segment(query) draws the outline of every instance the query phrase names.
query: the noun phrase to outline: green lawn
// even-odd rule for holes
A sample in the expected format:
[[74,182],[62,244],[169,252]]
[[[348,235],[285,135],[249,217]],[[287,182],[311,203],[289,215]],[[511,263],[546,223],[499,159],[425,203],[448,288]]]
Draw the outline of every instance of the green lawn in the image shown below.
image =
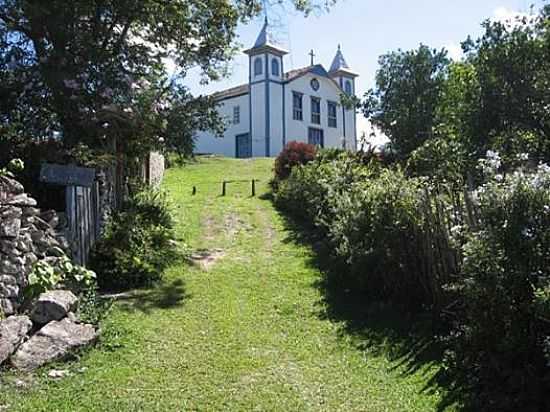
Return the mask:
[[[181,411],[185,410],[288,411],[429,411],[437,409],[443,395],[429,382],[438,370],[437,363],[421,356],[422,342],[400,329],[401,318],[377,318],[376,311],[358,311],[355,298],[331,294],[323,284],[316,257],[310,247],[300,242],[297,235],[265,196],[272,166],[272,159],[236,160],[211,158],[182,168],[168,170],[164,185],[173,202],[181,234],[192,249],[223,249],[225,256],[207,271],[182,264],[168,270],[164,283],[153,289],[136,292],[132,297],[118,301],[104,326],[104,343],[82,355],[80,360],[67,366],[74,374],[58,382],[47,378],[47,369],[29,377],[4,373],[0,390],[0,411]],[[235,180],[259,178],[258,197],[250,198],[250,183],[229,183],[227,197],[220,197],[222,179]],[[192,185],[197,187],[197,196],[191,196]],[[18,379],[27,383],[16,385]]]

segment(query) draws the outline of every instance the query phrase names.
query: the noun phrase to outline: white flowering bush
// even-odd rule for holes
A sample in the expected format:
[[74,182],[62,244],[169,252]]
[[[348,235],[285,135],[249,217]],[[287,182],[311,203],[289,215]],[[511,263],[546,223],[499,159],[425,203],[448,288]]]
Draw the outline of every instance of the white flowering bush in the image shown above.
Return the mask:
[[462,296],[465,309],[457,321],[453,352],[449,359],[462,381],[469,389],[476,410],[550,410],[550,402],[547,395],[550,390],[550,370],[547,357],[549,353],[550,320],[550,167],[542,163],[536,170],[521,169],[505,176],[499,172],[502,166],[498,153],[489,153],[489,157],[480,163],[488,181],[476,191],[476,200],[481,222],[480,229],[467,235],[462,272]]

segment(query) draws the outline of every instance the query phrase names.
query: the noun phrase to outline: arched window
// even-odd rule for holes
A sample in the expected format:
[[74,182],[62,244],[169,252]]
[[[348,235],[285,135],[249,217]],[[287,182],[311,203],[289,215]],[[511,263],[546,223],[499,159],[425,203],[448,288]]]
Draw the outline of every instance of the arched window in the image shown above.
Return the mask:
[[345,83],[345,90],[346,94],[351,95],[353,92],[352,84],[351,81],[347,80]]
[[272,75],[275,76],[279,76],[279,71],[280,73],[279,66],[279,61],[275,58],[273,58],[271,63],[271,67]]
[[262,58],[256,58],[254,62],[254,74],[255,76],[260,75],[262,74],[263,70],[262,71],[263,63]]

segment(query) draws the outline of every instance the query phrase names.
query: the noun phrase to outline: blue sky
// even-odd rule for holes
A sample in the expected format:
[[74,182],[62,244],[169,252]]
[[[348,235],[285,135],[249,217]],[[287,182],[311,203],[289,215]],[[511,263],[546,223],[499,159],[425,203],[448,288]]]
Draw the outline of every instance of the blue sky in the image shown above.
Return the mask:
[[[360,74],[357,84],[358,95],[362,96],[366,90],[373,86],[379,56],[391,50],[415,48],[421,43],[437,48],[446,47],[452,56],[459,57],[460,43],[470,35],[476,37],[482,33],[480,23],[486,19],[504,19],[517,13],[529,13],[532,4],[538,9],[543,4],[542,0],[358,0],[340,0],[329,12],[305,18],[295,11],[274,8],[269,14],[277,40],[291,52],[286,58],[285,70],[309,65],[310,59],[308,54],[312,48],[316,54],[315,63],[321,63],[328,69],[335,54],[338,43],[342,45],[343,54],[351,68]],[[227,79],[200,86],[197,74],[191,74],[186,82],[195,94],[206,94],[248,82],[248,58],[240,52],[231,65],[231,74]],[[245,49],[253,44],[264,22],[262,17],[238,28],[239,41]],[[361,122],[360,129],[368,128],[365,122]]]

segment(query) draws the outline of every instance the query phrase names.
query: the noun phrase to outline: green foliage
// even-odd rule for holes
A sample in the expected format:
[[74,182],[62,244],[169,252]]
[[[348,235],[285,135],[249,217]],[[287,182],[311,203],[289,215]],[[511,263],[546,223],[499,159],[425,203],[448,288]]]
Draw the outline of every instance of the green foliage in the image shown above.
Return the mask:
[[0,176],[14,177],[14,175],[23,171],[25,166],[24,163],[21,159],[13,159],[8,162],[8,163],[6,167],[2,168],[0,168]]
[[550,387],[550,373],[545,356],[545,343],[550,335],[550,324],[547,319],[550,300],[550,198],[550,172],[545,165],[536,173],[517,172],[503,179],[498,175],[478,190],[479,212],[483,225],[478,231],[469,234],[464,250],[464,263],[462,272],[461,289],[465,310],[457,320],[451,363],[467,388],[475,409],[507,411],[526,410],[548,410],[550,404],[546,395]]
[[97,288],[89,288],[83,290],[78,296],[79,300],[78,305],[78,309],[76,315],[81,322],[98,325],[107,317],[111,310],[113,302],[111,299],[101,298],[97,292]]
[[381,56],[379,60],[380,66],[376,76],[376,88],[367,92],[363,102],[363,113],[368,118],[390,139],[393,150],[402,158],[406,157],[425,141],[434,135],[435,114],[443,86],[449,61],[445,50],[437,51],[422,44],[418,49],[405,52],[400,50]]
[[130,198],[119,211],[114,212],[101,240],[97,243],[93,252],[91,266],[98,274],[98,281],[101,288],[112,289],[127,289],[149,285],[160,279],[165,268],[169,266],[179,256],[178,245],[175,239],[174,224],[165,195],[161,192],[153,189],[142,188],[134,194]]
[[452,169],[461,169],[465,161],[468,170],[488,150],[496,150],[509,164],[518,154],[527,153],[536,161],[550,161],[550,119],[548,115],[550,74],[550,5],[546,5],[536,14],[509,22],[494,22],[489,20],[483,23],[485,33],[475,41],[469,38],[462,44],[465,55],[464,61],[448,63],[445,51],[438,52],[422,45],[418,50],[393,52],[382,56],[376,79],[376,88],[365,95],[362,105],[363,113],[389,137],[392,148],[400,160],[408,160],[410,154],[427,140],[438,138],[448,141],[450,145],[460,145],[464,151],[458,165],[452,165]]
[[335,156],[329,152],[305,166],[293,168],[289,178],[279,184],[275,197],[277,204],[305,222],[314,225],[328,244],[336,264],[345,267],[347,273],[361,289],[374,298],[396,302],[411,307],[433,304],[432,290],[427,286],[429,281],[418,268],[412,245],[419,240],[418,234],[423,229],[423,216],[420,212],[423,202],[421,180],[409,179],[399,170],[381,169],[377,161],[372,160],[365,165],[360,156],[343,152]]
[[[56,258],[52,261],[46,260],[40,260],[35,263],[29,275],[27,285],[24,292],[26,299],[31,300],[37,297],[42,293],[60,287],[68,288],[76,293],[87,290],[94,290],[96,285],[96,274],[92,271],[71,262],[68,257],[63,255],[62,257]],[[61,255],[64,252],[59,251]]]
[[467,166],[466,154],[463,145],[456,141],[439,138],[435,138],[426,141],[420,146],[412,152],[407,162],[407,172],[414,176],[425,176],[434,183],[448,183],[461,185],[463,178],[466,174]]

